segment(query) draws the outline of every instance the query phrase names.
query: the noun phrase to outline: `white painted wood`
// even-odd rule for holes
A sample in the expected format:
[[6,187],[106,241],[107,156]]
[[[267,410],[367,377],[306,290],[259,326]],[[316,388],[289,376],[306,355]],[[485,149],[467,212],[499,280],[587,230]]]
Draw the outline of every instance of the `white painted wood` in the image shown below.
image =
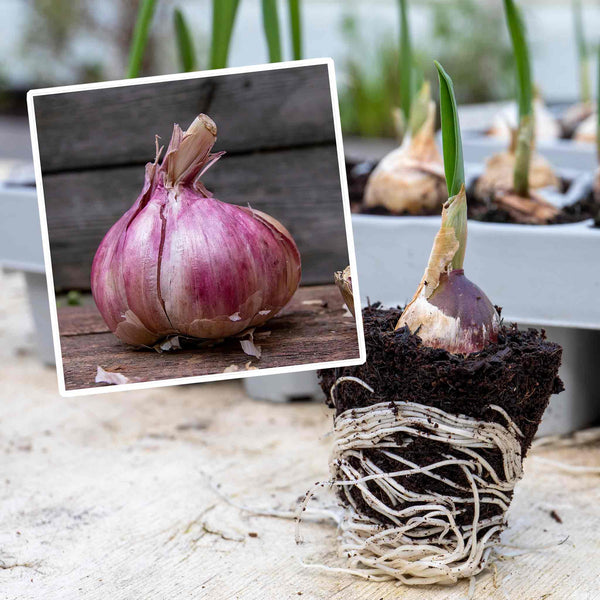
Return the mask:
[[[388,583],[376,584],[306,568],[300,561],[337,564],[335,528],[326,522],[303,525],[304,545],[295,545],[293,521],[253,515],[229,505],[211,488],[209,481],[236,502],[258,509],[287,511],[295,509],[299,497],[315,482],[326,477],[331,413],[318,403],[271,404],[249,400],[239,382],[190,386],[65,400],[57,395],[55,373],[34,359],[22,277],[0,274],[0,472],[0,597],[10,599],[78,600],[191,598],[220,600],[343,599],[362,600],[465,599],[468,587],[464,582],[452,588],[410,589]],[[559,472],[541,458],[596,467],[600,465],[600,443],[573,448],[539,449],[525,462],[525,476],[518,486],[504,540],[525,545],[553,544],[550,548],[500,562],[496,579],[489,572],[478,579],[475,597],[493,600],[559,598],[590,600],[600,597],[600,572],[597,567],[600,512],[597,475]],[[562,518],[562,525],[549,516],[552,509]]]

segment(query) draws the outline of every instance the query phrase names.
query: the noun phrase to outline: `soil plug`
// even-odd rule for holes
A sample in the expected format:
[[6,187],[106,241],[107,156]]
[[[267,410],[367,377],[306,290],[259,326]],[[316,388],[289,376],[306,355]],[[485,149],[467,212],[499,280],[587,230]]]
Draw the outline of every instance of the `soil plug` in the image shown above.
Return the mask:
[[461,140],[452,81],[438,63],[444,159],[449,200],[444,205],[442,225],[435,239],[429,262],[412,302],[404,309],[384,309],[377,303],[363,310],[367,357],[366,364],[320,372],[321,385],[335,411],[330,485],[335,489],[343,510],[339,523],[339,551],[347,565],[340,570],[374,581],[393,579],[406,584],[451,584],[479,573],[489,564],[506,524],[506,515],[516,484],[523,474],[522,462],[530,446],[551,395],[564,389],[558,374],[563,349],[545,338],[544,332],[507,327],[500,321],[499,312],[476,285],[467,280],[462,269],[467,237],[467,210]]

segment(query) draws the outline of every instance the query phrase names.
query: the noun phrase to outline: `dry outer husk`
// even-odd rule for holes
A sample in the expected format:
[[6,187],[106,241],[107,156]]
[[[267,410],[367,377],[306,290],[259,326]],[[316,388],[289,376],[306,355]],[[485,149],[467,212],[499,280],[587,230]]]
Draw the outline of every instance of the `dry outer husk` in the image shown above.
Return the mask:
[[537,191],[544,188],[559,188],[560,181],[547,159],[534,151],[531,156],[529,172],[529,181],[530,193],[528,197],[522,197],[515,193],[513,180],[516,158],[515,148],[516,144],[516,133],[513,133],[511,146],[507,151],[493,155],[486,162],[486,167],[484,172],[477,181],[475,187],[475,193],[478,198],[484,201],[493,202],[505,210],[518,222],[536,224],[546,223],[557,216],[559,212],[558,208],[544,199]]
[[574,133],[573,138],[575,141],[589,143],[596,143],[596,138],[598,123],[598,118],[595,112],[579,124]]
[[445,179],[442,158],[435,142],[435,103],[429,102],[427,117],[423,125],[414,136],[407,135],[399,148],[395,149],[383,158],[371,175],[367,183],[363,200],[366,207],[384,207],[392,213],[401,214],[437,214],[447,198]]
[[[561,127],[555,118],[546,106],[542,98],[538,94],[534,100],[535,136],[537,140],[552,140],[560,138],[561,134]],[[510,140],[512,130],[518,126],[517,109],[516,102],[508,106],[495,116],[491,127],[487,130],[487,135],[502,139]]]

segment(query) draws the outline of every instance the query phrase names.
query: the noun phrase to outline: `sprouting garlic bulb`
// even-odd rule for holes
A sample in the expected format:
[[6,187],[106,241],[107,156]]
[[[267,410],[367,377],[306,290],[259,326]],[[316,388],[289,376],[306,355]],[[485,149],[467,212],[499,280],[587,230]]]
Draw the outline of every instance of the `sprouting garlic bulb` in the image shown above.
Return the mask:
[[596,143],[596,135],[598,124],[598,117],[596,113],[594,113],[584,120],[577,128],[573,136],[574,140],[579,142],[592,143]]
[[435,142],[435,103],[427,102],[427,118],[414,136],[406,134],[400,147],[392,151],[381,160],[369,178],[365,189],[364,204],[368,207],[383,207],[394,213],[403,214],[437,214],[447,198],[444,172],[442,159]]
[[436,236],[426,270],[415,295],[400,317],[396,329],[406,326],[421,339],[424,345],[435,348],[441,348],[456,354],[468,354],[482,350],[488,344],[497,341],[500,319],[496,310],[482,290],[465,277],[462,265],[466,245],[467,207],[465,190],[463,185],[458,195],[449,199],[442,210],[442,225]]
[[[484,171],[477,181],[475,188],[476,195],[480,198],[491,198],[498,192],[506,192],[513,189],[516,156],[514,147],[506,151],[491,156],[486,162]],[[547,159],[535,151],[531,155],[529,171],[529,185],[531,190],[537,190],[550,187],[559,189],[560,181]]]
[[[554,140],[561,137],[561,127],[557,120],[548,109],[541,97],[538,94],[533,101],[534,106],[535,126],[535,136],[538,141],[547,141]],[[497,114],[494,118],[491,127],[487,130],[487,135],[501,139],[507,140],[511,139],[512,131],[517,128],[518,124],[517,106],[516,103],[510,103]]]
[[259,326],[275,315],[291,299],[299,284],[301,273],[300,255],[292,237],[280,222],[260,211],[224,203],[212,197],[198,178],[224,153],[211,154],[217,131],[215,123],[206,115],[200,114],[184,133],[177,124],[163,160],[158,164],[162,149],[157,149],[156,161],[147,164],[143,190],[134,204],[107,233],[97,250],[92,266],[91,283],[94,300],[107,325],[122,341],[136,346],[151,345],[171,335],[216,339],[235,335],[250,327]]

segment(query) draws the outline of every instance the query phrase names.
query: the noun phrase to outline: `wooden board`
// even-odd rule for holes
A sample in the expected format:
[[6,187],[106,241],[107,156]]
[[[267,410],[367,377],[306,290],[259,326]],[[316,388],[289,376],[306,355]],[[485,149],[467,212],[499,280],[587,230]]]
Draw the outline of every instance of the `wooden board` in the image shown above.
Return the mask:
[[[335,528],[330,521],[304,522],[302,546],[294,543],[294,523],[287,519],[259,516],[232,506],[223,497],[252,509],[295,512],[299,499],[314,482],[327,479],[332,414],[320,403],[271,404],[250,400],[238,382],[148,390],[82,398],[62,398],[57,395],[55,371],[38,364],[32,344],[23,281],[0,274],[0,455],[3,461],[0,482],[0,597],[12,600],[110,600],[193,598],[200,600],[465,600],[469,584],[424,589],[361,581],[350,576],[330,574],[304,566],[302,562],[337,565]],[[544,550],[532,551],[497,563],[497,577],[490,571],[477,578],[476,600],[593,600],[600,598],[599,543],[600,519],[599,476],[586,472],[569,473],[549,464],[547,460],[589,467],[600,467],[600,442],[569,448],[538,448],[525,462],[525,476],[518,486],[503,541],[529,546],[550,545]],[[326,504],[330,499],[320,493],[318,503]]]
[[219,140],[215,149],[236,153],[256,150],[303,146],[335,142],[328,71],[326,64],[307,67],[122,87],[38,97],[34,100],[43,174],[59,171],[146,163],[154,158],[154,134],[159,135],[163,141],[168,142],[174,121],[186,129],[200,111],[209,114],[217,124]]
[[[217,198],[236,204],[250,205],[279,219],[288,229],[298,245],[302,257],[304,285],[324,284],[332,281],[333,273],[349,264],[337,156],[335,145],[320,146],[236,156],[226,156],[209,170],[203,180]],[[59,291],[71,289],[88,289],[91,265],[97,247],[108,230],[134,202],[143,187],[144,168],[136,166],[47,175],[44,179],[44,194],[49,229],[55,288]]]
[[238,339],[228,340],[214,347],[157,354],[154,350],[137,350],[123,344],[108,329],[94,305],[59,308],[59,323],[66,390],[96,387],[106,384],[95,384],[94,380],[98,365],[108,371],[117,371],[134,381],[152,381],[221,373],[233,364],[243,371],[247,363],[259,369],[326,362],[355,358],[359,356],[356,326],[353,318],[344,316],[346,312],[338,289],[333,285],[300,288],[288,306],[255,332],[255,344],[262,348],[262,357],[258,359],[243,353]]

